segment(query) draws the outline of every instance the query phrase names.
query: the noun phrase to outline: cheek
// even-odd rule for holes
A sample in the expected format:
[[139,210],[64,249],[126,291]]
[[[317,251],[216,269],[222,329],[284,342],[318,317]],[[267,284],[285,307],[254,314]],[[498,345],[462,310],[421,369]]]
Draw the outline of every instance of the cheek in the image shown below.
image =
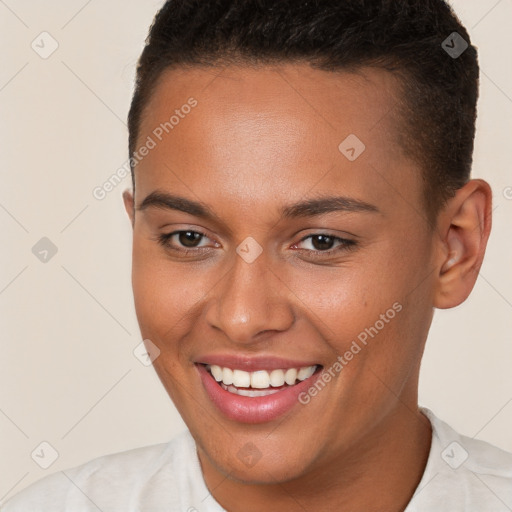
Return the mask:
[[150,242],[134,240],[132,275],[133,290],[136,312],[143,334],[150,338],[160,339],[170,337],[167,335],[184,328],[186,316],[194,310],[194,305],[199,303],[206,292],[207,281],[194,278],[195,273],[181,265],[171,262],[158,247],[152,247]]
[[329,344],[333,352],[339,355],[347,354],[347,358],[358,362],[347,366],[348,374],[356,375],[366,367],[378,368],[392,380],[399,380],[409,372],[412,364],[420,352],[430,324],[432,312],[429,281],[424,275],[427,271],[426,251],[419,246],[406,250],[397,248],[397,244],[388,244],[351,262],[344,267],[330,269],[318,267],[309,272],[296,270],[287,276],[289,288],[294,291],[301,316],[314,326],[320,337]]
[[[297,306],[301,311],[320,331],[324,339],[330,340],[341,348],[366,328],[375,323],[381,314],[386,312],[400,297],[400,286],[396,279],[391,279],[387,282],[388,276],[379,269],[379,265],[362,261],[351,261],[346,265],[336,268],[312,267],[308,270],[295,270],[288,274],[288,286],[293,292]],[[388,267],[389,274],[393,273]]]

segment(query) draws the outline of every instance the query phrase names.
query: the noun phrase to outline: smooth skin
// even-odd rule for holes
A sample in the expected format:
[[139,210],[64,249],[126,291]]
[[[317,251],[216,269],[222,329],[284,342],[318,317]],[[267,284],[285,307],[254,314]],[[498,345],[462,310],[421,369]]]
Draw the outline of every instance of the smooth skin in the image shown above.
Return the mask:
[[[152,364],[195,439],[206,484],[216,500],[229,512],[270,510],[403,511],[421,479],[432,441],[430,423],[417,409],[417,394],[420,360],[435,308],[451,308],[463,302],[472,290],[482,262],[491,225],[491,189],[484,180],[472,180],[456,193],[439,215],[434,230],[426,221],[420,168],[398,146],[400,124],[395,109],[398,88],[393,75],[375,68],[333,74],[296,63],[262,67],[234,66],[167,70],[162,76],[145,111],[139,137],[140,145],[191,96],[199,103],[135,168],[135,202],[130,190],[124,193],[125,206],[133,226],[133,286],[136,310],[142,336],[156,344],[162,353]],[[249,424],[227,420],[208,398],[194,364],[207,354],[234,354],[282,357],[315,362],[328,369],[362,331],[371,326],[397,301],[403,308],[308,405],[297,404],[287,414],[269,423]],[[280,215],[283,208],[297,202],[327,196],[341,196],[373,205],[376,211],[343,210],[290,218]],[[215,216],[207,218],[165,207],[139,206],[155,190],[205,204]],[[352,163],[337,148],[352,133],[366,145],[366,150]],[[235,252],[238,245],[250,235],[264,252],[250,265]],[[251,442],[262,457],[250,468],[237,453]],[[182,230],[203,233],[203,237],[172,236],[163,247],[157,237]]]

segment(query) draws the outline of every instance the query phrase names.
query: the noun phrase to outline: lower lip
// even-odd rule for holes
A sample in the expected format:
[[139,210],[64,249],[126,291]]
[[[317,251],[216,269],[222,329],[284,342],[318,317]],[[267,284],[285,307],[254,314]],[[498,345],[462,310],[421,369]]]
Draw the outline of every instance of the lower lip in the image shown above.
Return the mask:
[[317,371],[310,377],[293,386],[285,387],[280,391],[267,396],[255,397],[248,397],[235,394],[223,389],[207,370],[203,364],[195,364],[198,370],[204,387],[210,399],[225,416],[232,420],[245,423],[262,423],[271,421],[281,416],[298,404],[298,395],[308,389],[316,379],[321,371]]

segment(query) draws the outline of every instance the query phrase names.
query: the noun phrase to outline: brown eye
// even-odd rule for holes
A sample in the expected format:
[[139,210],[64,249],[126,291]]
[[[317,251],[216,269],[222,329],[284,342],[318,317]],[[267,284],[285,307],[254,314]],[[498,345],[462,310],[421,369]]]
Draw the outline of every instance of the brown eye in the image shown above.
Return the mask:
[[181,244],[185,247],[195,247],[196,242],[200,241],[200,240],[203,235],[197,232],[191,231],[182,231],[177,233],[179,242]]
[[316,250],[323,251],[331,249],[333,245],[334,241],[334,237],[329,236],[319,234],[321,235],[312,235],[311,240],[313,246]]
[[[157,237],[157,241],[166,248],[174,250],[188,252],[186,251],[201,250],[206,249],[206,246],[210,240],[208,236],[203,233],[191,230],[172,231],[172,233],[162,234]],[[214,246],[216,245],[214,241]]]
[[357,242],[355,240],[342,238],[324,233],[318,233],[306,236],[297,244],[295,244],[294,248],[298,249],[309,257],[318,258],[331,256],[335,253],[339,253],[353,249],[357,246]]

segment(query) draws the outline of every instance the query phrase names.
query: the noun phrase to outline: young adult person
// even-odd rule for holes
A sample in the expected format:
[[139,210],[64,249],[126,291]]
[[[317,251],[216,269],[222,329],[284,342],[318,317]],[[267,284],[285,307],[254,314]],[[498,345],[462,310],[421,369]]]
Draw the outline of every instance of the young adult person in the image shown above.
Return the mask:
[[451,8],[443,0],[169,0],[157,15],[138,65],[136,87],[129,116],[133,187],[123,198],[133,229],[133,288],[139,326],[158,375],[190,430],[170,442],[102,457],[35,483],[8,503],[4,512],[36,510],[69,511],[342,511],[512,511],[512,455],[481,441],[459,435],[430,411],[418,406],[417,392],[421,357],[435,308],[454,308],[467,298],[477,280],[491,226],[491,189],[482,179],[470,179],[478,88],[477,52]]

